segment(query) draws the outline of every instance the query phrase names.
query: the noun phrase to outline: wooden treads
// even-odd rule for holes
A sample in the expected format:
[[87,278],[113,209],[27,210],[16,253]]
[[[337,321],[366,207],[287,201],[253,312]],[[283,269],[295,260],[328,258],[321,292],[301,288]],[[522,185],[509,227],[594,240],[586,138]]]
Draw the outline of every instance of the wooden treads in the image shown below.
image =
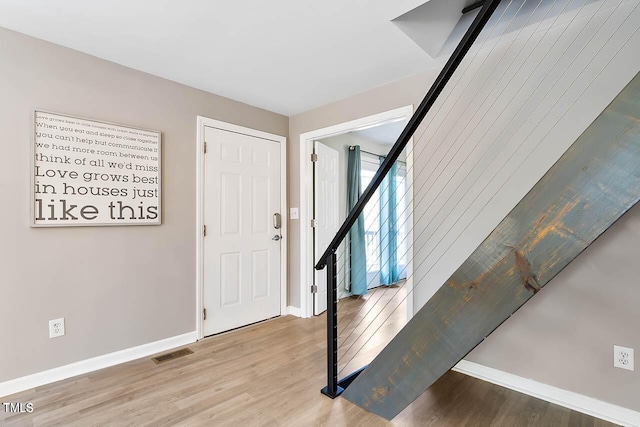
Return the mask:
[[460,360],[555,276],[640,199],[640,74],[614,100],[404,328],[344,392],[344,398],[387,419],[392,419]]

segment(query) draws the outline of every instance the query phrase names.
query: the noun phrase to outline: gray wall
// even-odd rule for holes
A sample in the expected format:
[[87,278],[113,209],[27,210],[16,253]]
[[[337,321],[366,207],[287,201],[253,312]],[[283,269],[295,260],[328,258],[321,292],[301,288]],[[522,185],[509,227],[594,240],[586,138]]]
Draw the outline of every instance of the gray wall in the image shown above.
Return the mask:
[[[501,42],[492,49],[471,52],[462,69],[468,71],[456,75],[416,134],[414,142],[414,243],[414,310],[418,310],[459,266],[634,76],[640,69],[640,9],[638,0],[614,1],[605,0],[588,4],[585,8],[570,9],[572,16],[563,15],[548,33],[539,30],[549,25],[529,27],[522,34],[511,30],[507,42]],[[640,301],[640,288],[628,286],[627,277],[632,277],[636,266],[617,264],[624,272],[608,269],[609,278],[584,272],[570,279],[580,290],[567,291],[566,279],[555,279],[548,288],[564,288],[554,297],[546,297],[554,291],[546,290],[518,314],[523,320],[507,321],[491,339],[491,344],[482,344],[469,358],[489,366],[636,410],[640,409],[640,385],[637,374],[613,369],[612,344],[638,347],[637,325],[640,321],[640,311],[631,309],[629,301]],[[301,133],[419,102],[436,76],[435,71],[403,80],[290,118],[289,175],[295,178]],[[298,259],[290,262],[291,304],[298,304]],[[290,254],[299,255],[299,224],[291,221]],[[290,206],[298,206],[299,179],[290,182]],[[566,362],[558,349],[580,349],[575,362]],[[528,310],[538,317],[551,316],[543,322],[526,315]],[[576,319],[592,326],[588,331],[576,325]],[[583,270],[592,271],[594,265],[585,260]],[[637,252],[640,247],[636,242],[633,250],[628,245],[624,250]],[[612,317],[623,319],[618,325],[612,324]],[[559,313],[571,312],[570,318]]]
[[[0,28],[0,148],[0,194],[3,200],[0,212],[0,342],[0,382],[123,349],[190,332],[195,330],[195,202],[196,116],[201,115],[280,135],[288,135],[288,118],[117,65],[97,58]],[[29,228],[30,191],[29,174],[32,115],[35,108],[163,131],[163,225],[145,227]],[[48,320],[65,316],[67,333],[63,338],[48,339]]]

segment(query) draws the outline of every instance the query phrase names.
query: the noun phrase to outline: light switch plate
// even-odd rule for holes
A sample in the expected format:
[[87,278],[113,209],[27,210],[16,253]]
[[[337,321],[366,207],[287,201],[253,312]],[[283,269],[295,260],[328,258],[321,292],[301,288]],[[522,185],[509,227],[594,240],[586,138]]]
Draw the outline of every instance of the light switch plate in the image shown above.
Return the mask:
[[299,219],[299,208],[295,207],[297,208],[290,208],[290,219],[294,220],[295,219]]

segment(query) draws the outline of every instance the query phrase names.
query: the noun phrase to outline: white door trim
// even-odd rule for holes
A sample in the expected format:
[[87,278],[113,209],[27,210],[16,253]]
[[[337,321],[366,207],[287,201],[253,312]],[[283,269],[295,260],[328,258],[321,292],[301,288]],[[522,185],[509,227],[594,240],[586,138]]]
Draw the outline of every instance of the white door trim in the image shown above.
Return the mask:
[[280,314],[287,315],[287,241],[288,243],[286,176],[287,171],[286,154],[286,137],[272,134],[200,116],[197,118],[196,197],[196,327],[197,339],[204,338],[203,312],[204,282],[204,240],[203,236],[204,220],[204,143],[205,127],[210,127],[222,130],[239,133],[280,143],[281,174],[280,178],[281,190],[281,204],[280,209],[282,217],[282,224],[281,233],[282,238],[281,251],[281,291]]
[[[313,263],[311,247],[312,243],[312,237],[310,224],[312,208],[312,171],[310,159],[313,148],[313,141],[346,133],[355,130],[374,126],[391,120],[405,118],[409,120],[413,113],[413,104],[403,107],[308,132],[300,134],[300,196],[300,239],[301,261],[299,282],[300,286],[300,305],[301,317],[306,318],[313,316],[313,304],[310,286],[313,280]],[[413,298],[407,298],[407,307],[408,317],[413,316]],[[412,165],[413,159],[411,154],[407,160],[408,170]],[[414,254],[409,253],[411,261]],[[414,222],[411,214],[409,221]],[[413,144],[412,138],[408,144]],[[413,203],[412,198],[409,202]]]

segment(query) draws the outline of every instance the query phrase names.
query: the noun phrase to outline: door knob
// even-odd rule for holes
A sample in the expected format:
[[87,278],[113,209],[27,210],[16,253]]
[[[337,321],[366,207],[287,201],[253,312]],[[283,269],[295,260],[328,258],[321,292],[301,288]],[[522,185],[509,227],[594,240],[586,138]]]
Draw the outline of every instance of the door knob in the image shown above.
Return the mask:
[[275,235],[272,239],[272,240],[277,241],[278,241],[282,238],[281,237],[280,235]]

